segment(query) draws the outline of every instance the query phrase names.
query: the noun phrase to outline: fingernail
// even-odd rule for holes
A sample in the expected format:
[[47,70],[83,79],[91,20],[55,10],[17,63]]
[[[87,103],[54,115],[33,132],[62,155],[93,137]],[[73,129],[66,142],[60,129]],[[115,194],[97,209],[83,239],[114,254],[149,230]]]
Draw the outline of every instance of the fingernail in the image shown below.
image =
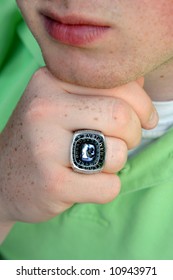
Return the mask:
[[148,121],[148,124],[151,126],[156,126],[158,122],[159,116],[158,118],[158,114],[156,110],[157,109],[153,109],[153,110]]

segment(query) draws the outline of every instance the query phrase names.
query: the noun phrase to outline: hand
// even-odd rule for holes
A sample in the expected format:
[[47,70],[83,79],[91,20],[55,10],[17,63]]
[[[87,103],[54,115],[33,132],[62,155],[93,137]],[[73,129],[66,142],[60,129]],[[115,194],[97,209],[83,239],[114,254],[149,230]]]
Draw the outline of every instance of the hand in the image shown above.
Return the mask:
[[[141,137],[141,128],[151,129],[156,125],[158,119],[150,99],[142,88],[141,81],[133,82],[115,89],[103,90],[84,88],[64,83],[54,78],[46,68],[42,68],[34,74],[17,108],[11,118],[6,128],[1,135],[0,158],[0,222],[5,223],[9,221],[39,222],[49,219],[70,207],[75,203],[105,203],[115,198],[120,191],[120,179],[114,174],[123,167],[127,159],[127,151],[139,144]],[[106,136],[107,148],[107,155],[104,170],[100,174],[88,175],[76,173],[71,169],[69,161],[70,147],[73,131],[86,128],[100,130]]]

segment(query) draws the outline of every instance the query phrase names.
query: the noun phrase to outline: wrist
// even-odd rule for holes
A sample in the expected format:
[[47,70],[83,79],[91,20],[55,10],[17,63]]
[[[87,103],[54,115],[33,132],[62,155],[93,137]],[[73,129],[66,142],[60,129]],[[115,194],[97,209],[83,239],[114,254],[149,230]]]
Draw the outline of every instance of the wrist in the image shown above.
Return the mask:
[[12,228],[15,222],[10,219],[9,220],[9,215],[7,215],[5,208],[2,203],[1,198],[0,200],[0,244],[2,243]]
[[7,223],[3,222],[0,222],[0,244],[2,243],[12,228],[14,224],[14,222],[5,222]]

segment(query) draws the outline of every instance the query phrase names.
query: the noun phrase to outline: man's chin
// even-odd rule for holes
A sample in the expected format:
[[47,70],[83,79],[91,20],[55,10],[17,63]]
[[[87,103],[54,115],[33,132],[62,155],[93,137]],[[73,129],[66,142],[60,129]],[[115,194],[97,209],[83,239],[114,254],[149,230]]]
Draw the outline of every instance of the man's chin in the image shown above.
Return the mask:
[[109,89],[117,87],[125,84],[131,81],[137,79],[135,78],[124,78],[116,77],[112,78],[114,76],[110,74],[107,78],[106,75],[101,76],[101,75],[98,76],[94,74],[90,73],[88,75],[84,73],[84,75],[81,75],[81,73],[78,73],[72,74],[61,71],[58,70],[47,65],[47,66],[49,70],[57,79],[62,81],[63,82],[82,87],[92,88],[103,89]]

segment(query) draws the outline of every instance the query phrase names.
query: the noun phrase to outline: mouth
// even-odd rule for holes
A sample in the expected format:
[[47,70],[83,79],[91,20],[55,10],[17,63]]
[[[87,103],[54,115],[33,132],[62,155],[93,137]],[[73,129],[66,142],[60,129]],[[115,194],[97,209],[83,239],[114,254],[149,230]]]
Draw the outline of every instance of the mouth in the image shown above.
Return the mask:
[[62,17],[61,17],[56,14],[48,12],[46,13],[42,12],[44,13],[41,13],[43,18],[44,26],[48,34],[55,40],[64,44],[69,45],[83,47],[101,39],[103,40],[110,29],[110,26],[104,24],[97,20],[89,19],[87,19],[83,17],[75,15],[69,15]]

